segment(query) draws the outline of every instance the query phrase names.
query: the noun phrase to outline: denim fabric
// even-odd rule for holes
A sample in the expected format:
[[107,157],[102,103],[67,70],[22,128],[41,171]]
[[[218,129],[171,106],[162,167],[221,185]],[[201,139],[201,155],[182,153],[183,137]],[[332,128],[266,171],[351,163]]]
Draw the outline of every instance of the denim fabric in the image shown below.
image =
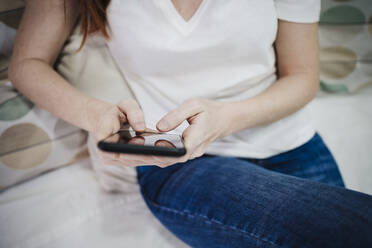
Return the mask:
[[318,133],[305,144],[293,150],[265,159],[241,158],[206,155],[190,161],[173,165],[163,169],[155,166],[137,166],[138,179],[143,197],[149,208],[162,224],[187,244],[193,247],[333,247],[372,247],[372,197],[365,194],[343,188],[343,183],[335,161]]
[[245,159],[252,163],[263,167],[270,170],[294,176],[308,179],[332,185],[344,187],[344,184],[338,168],[337,164],[329,150],[318,133],[316,133],[313,138],[303,145],[290,151],[276,155],[266,159]]

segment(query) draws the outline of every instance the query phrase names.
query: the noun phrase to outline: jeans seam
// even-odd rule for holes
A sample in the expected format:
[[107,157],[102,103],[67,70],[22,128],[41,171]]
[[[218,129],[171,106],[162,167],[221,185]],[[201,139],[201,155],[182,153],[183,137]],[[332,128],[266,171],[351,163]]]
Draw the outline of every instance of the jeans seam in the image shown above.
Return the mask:
[[231,229],[239,232],[243,235],[251,236],[257,240],[268,243],[275,246],[276,247],[282,247],[281,245],[277,244],[274,242],[258,236],[245,230],[229,225],[227,225],[215,219],[212,219],[207,216],[199,214],[192,213],[186,210],[179,210],[159,205],[151,200],[144,194],[145,198],[146,196],[146,201],[150,203],[154,206],[162,210],[185,216],[187,216],[193,218],[198,217],[204,219],[204,223],[208,223],[208,221],[219,225],[225,229]]

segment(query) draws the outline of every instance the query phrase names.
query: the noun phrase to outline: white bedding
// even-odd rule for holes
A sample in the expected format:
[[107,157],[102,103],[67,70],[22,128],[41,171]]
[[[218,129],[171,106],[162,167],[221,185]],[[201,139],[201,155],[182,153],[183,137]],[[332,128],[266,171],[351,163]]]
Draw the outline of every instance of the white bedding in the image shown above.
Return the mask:
[[[0,194],[0,248],[25,247],[29,248],[38,247],[58,248],[67,247],[71,248],[78,247],[152,247],[156,248],[179,247],[186,247],[182,242],[178,240],[171,234],[154,218],[146,207],[135,184],[129,192],[112,194],[103,191],[98,184],[88,159],[71,166],[54,171],[10,189]],[[326,141],[335,156],[348,187],[371,194],[372,190],[372,87],[356,95],[346,96],[319,96],[311,105],[314,116],[314,123]]]
[[372,84],[370,86],[355,94],[345,95],[336,94],[332,95],[328,94],[321,94],[310,104],[312,111],[314,124],[319,132],[334,155],[338,164],[347,187],[359,191],[372,194]]
[[153,217],[143,201],[138,189],[130,193],[120,194],[107,193],[100,188],[91,169],[90,161],[86,160],[65,168],[54,171],[4,192],[0,196],[0,247],[8,248],[17,247],[25,247],[29,248],[38,247],[52,248],[97,247],[186,247],[172,235]]

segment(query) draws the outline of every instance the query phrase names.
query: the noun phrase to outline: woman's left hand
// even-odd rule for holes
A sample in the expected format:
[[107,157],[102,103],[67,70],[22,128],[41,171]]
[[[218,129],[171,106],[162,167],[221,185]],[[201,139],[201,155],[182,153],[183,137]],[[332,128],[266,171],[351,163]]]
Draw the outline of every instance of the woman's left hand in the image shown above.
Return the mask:
[[186,101],[177,108],[165,115],[157,124],[157,129],[162,132],[171,131],[180,125],[184,120],[188,121],[189,125],[182,134],[187,153],[182,159],[185,161],[202,156],[205,152],[209,144],[219,138],[227,135],[228,129],[229,116],[230,111],[228,107],[230,103],[198,98],[194,98]]

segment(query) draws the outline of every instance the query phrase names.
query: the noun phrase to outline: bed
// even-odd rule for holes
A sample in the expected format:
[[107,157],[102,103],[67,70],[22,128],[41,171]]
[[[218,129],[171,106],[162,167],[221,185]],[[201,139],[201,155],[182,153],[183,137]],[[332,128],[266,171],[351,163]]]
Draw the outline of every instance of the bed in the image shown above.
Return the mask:
[[[48,172],[0,192],[0,248],[37,247],[49,248],[76,247],[152,247],[156,248],[187,247],[160,224],[147,208],[139,192],[138,186],[134,179],[126,192],[110,193],[102,189],[94,172],[92,164],[89,158]],[[358,79],[363,83],[368,81],[364,78],[371,75],[371,66],[364,60],[358,61],[355,72],[345,78],[331,81],[332,73],[337,76],[339,72],[334,70],[334,64],[338,62],[343,73],[346,64],[342,53],[345,49],[332,50],[337,52],[337,57],[330,53],[329,46],[339,46],[337,42],[361,52],[360,57],[364,58],[363,51],[368,52],[365,48],[370,46],[372,27],[360,22],[359,32],[353,42],[350,37],[356,29],[347,24],[356,16],[352,14],[350,21],[346,15],[333,15],[335,8],[344,8],[341,3],[323,0],[322,7],[321,43],[324,47],[322,61],[322,74],[330,77],[321,79],[322,86],[329,90],[345,90],[350,92],[334,94],[320,93],[309,105],[313,115],[314,124],[336,158],[347,187],[372,195],[372,86],[367,86],[362,90],[353,92],[360,86]],[[4,10],[0,20],[11,23],[16,27],[22,14],[23,1],[18,0],[3,1],[0,10]],[[91,64],[91,68],[101,68],[91,57],[97,57],[104,51],[100,44],[91,43],[99,50],[92,51],[90,59],[82,52],[78,54]],[[106,67],[110,69],[102,80],[121,80],[111,60],[102,60]],[[93,77],[99,85],[101,78],[91,73],[83,73],[79,80],[89,82],[89,87],[97,90],[92,95],[101,92],[99,87],[91,87]],[[122,92],[129,91],[120,83],[120,89],[109,92],[109,100],[118,100],[113,96],[122,97]],[[72,68],[78,72],[81,68],[70,59],[65,65],[70,65],[70,68],[59,68],[60,73],[66,73]],[[366,1],[351,1],[346,5],[354,5],[362,11],[372,10],[362,6]],[[345,37],[350,38],[347,42],[333,37]],[[11,9],[21,10],[11,16]],[[342,88],[344,80],[352,83]],[[353,56],[349,62],[356,62]],[[72,52],[77,47],[72,46]],[[366,12],[366,17],[371,15]],[[76,45],[81,44],[76,40]]]
[[[122,193],[109,193],[104,191],[97,182],[90,160],[87,159],[66,167],[58,169],[11,188],[0,194],[0,247],[25,247],[29,248],[38,247],[58,248],[63,247],[152,247],[156,248],[179,247],[187,247],[163,227],[147,208],[140,195],[138,187],[135,183],[129,192]],[[372,119],[372,86],[355,95],[319,95],[310,105],[314,118],[314,123],[334,154],[339,164],[343,178],[349,188],[367,193],[372,195],[372,130],[370,126]]]

